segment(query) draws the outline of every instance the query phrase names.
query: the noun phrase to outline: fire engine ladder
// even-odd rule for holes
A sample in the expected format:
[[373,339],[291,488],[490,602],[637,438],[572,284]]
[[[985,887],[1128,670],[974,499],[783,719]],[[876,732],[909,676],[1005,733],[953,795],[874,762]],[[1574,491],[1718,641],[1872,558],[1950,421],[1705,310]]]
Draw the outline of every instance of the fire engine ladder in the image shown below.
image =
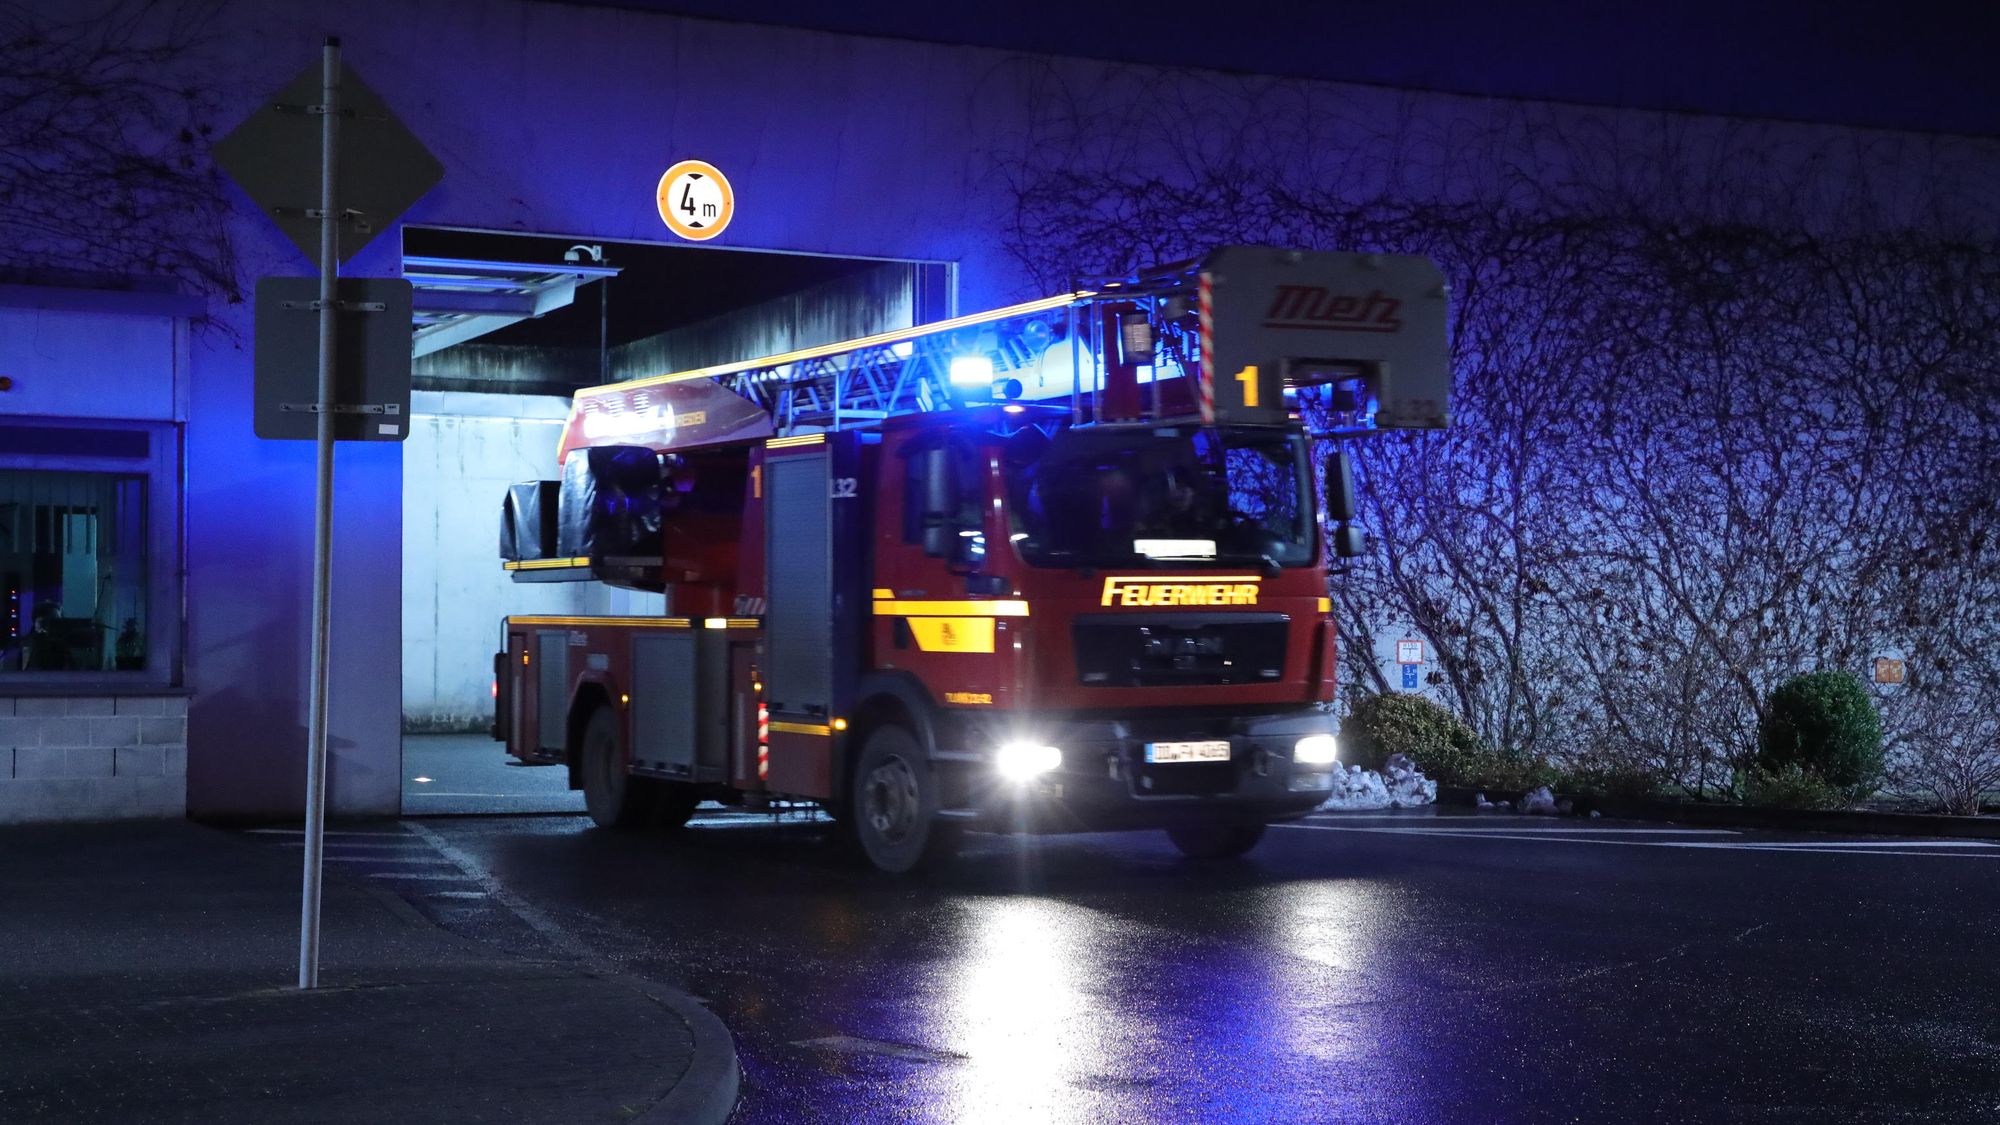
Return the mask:
[[[1061,334],[1070,309],[1090,298],[1089,292],[1077,292],[862,338],[674,375],[668,379],[710,377],[769,411],[780,434],[802,429],[830,429],[904,413],[949,409],[964,400],[966,390],[984,378],[981,398],[1019,369],[1035,363],[1050,340]],[[970,380],[963,372],[967,360],[975,362]]]

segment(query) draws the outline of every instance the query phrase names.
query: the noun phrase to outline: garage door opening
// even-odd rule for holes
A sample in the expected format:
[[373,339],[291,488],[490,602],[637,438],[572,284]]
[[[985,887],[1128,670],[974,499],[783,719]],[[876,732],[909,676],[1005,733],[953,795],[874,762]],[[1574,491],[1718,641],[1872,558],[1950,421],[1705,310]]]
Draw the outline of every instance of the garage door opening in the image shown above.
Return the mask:
[[954,315],[955,278],[950,263],[835,257],[412,226],[404,230],[404,270],[416,289],[411,431],[403,452],[403,810],[406,815],[582,811],[562,768],[519,766],[491,739],[493,655],[499,644],[499,621],[508,614],[593,615],[662,613],[663,597],[589,582],[515,584],[499,565],[498,542],[502,498],[510,484],[559,476],[554,453],[572,393],[582,387],[715,365],[901,328]]

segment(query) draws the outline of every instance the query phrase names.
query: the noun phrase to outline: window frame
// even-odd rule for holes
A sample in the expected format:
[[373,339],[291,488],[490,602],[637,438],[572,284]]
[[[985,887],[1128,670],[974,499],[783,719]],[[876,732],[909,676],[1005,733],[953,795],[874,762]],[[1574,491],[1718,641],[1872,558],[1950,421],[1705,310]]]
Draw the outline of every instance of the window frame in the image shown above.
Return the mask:
[[139,670],[12,670],[0,672],[0,694],[50,694],[80,691],[105,694],[150,693],[182,685],[184,613],[181,594],[184,565],[182,527],[181,426],[171,422],[19,415],[0,420],[3,429],[83,429],[146,433],[148,453],[142,457],[0,453],[0,469],[40,472],[105,473],[144,478],[146,541],[146,666]]

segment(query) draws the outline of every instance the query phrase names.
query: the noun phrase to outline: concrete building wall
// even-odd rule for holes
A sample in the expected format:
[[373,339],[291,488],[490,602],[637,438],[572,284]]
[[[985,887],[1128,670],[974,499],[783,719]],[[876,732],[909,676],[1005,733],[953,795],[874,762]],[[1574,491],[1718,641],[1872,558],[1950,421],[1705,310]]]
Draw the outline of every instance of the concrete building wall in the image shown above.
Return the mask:
[[10,696],[0,692],[0,825],[14,823],[182,816],[187,808],[187,701],[184,697],[134,695]]
[[916,323],[916,267],[905,263],[889,263],[862,274],[811,286],[799,292],[615,348],[611,359],[614,378],[632,378],[689,370],[856,338]]
[[0,286],[0,369],[14,384],[0,398],[0,415],[43,416],[169,421],[178,418],[178,396],[187,389],[180,337],[186,330],[186,307],[176,315],[157,306],[157,299],[135,294],[95,303],[101,307],[84,307],[73,290],[63,302],[30,287]]
[[[1637,206],[1668,206],[1658,187],[1696,181],[1743,154],[1812,168],[1819,194],[1796,201],[1805,213],[1869,177],[1906,185],[1909,208],[1882,217],[1989,227],[2000,149],[1983,141],[1688,118],[1129,67],[520,0],[367,0],[306,5],[250,0],[224,8],[207,51],[182,60],[191,74],[224,77],[214,124],[224,132],[316,58],[326,35],[341,36],[347,59],[445,165],[444,180],[403,217],[415,223],[615,240],[662,239],[653,192],[663,169],[694,156],[720,166],[735,185],[737,218],[710,251],[733,247],[958,262],[964,310],[1042,295],[1048,281],[1008,247],[1008,232],[1030,239],[1055,208],[1089,208],[1090,200],[1021,199],[1010,176],[1022,160],[1080,161],[1168,184],[1232,151],[1361,196],[1388,191],[1415,199],[1485,199],[1498,181],[1545,189],[1544,203],[1580,182]],[[187,432],[188,809],[212,816],[296,816],[302,805],[313,475],[311,443],[258,441],[251,430],[250,307],[211,297],[193,343]],[[360,444],[340,450],[334,550],[330,793],[336,814],[394,813],[398,806],[405,613],[423,612],[404,592],[406,458],[445,457],[449,442],[508,444],[440,419],[430,445]],[[309,263],[231,186],[236,218],[228,230],[240,279],[311,272]],[[399,267],[394,229],[348,263],[350,276],[394,276]],[[475,657],[491,644],[484,625],[469,625]],[[1209,229],[1228,231],[1227,211],[1199,216]],[[453,644],[438,608],[437,652]],[[411,529],[419,546],[442,531]]]
[[498,620],[506,614],[583,614],[594,604],[587,583],[516,584],[503,572],[497,555],[501,500],[511,483],[555,478],[554,451],[569,401],[554,396],[415,392],[410,436],[404,446],[402,574],[403,719],[406,729],[417,731],[481,730],[490,720],[490,657],[498,644]]
[[664,613],[662,595],[612,589],[593,582],[515,583],[501,568],[497,545],[502,495],[510,484],[557,477],[553,451],[570,401],[560,397],[415,391],[411,434],[404,446],[405,481],[402,498],[402,717],[408,731],[485,731],[491,720],[491,657],[499,643],[499,620],[510,614],[590,615]]
[[530,395],[567,395],[567,389],[600,382],[601,361],[598,349],[498,345],[475,340],[416,358],[413,362],[413,382],[416,387],[434,391],[497,392]]

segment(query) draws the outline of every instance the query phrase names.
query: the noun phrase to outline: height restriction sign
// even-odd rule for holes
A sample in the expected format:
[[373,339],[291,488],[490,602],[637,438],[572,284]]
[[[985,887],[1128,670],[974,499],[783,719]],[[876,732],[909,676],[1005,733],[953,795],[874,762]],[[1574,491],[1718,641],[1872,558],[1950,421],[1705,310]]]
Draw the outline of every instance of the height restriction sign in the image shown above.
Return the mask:
[[659,213],[668,228],[679,237],[694,241],[704,241],[720,235],[733,218],[734,198],[731,185],[717,168],[701,160],[684,160],[670,167],[662,176],[657,187],[656,200]]

